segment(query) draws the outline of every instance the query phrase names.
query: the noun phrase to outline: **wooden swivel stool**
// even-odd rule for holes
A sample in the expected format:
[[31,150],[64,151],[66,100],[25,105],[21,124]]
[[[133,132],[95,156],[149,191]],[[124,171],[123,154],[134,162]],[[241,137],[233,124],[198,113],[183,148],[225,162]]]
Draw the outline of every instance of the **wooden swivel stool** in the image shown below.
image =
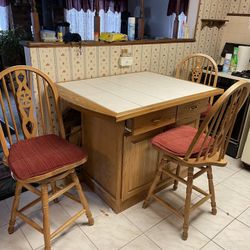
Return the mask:
[[[215,195],[212,173],[212,166],[216,166],[221,167],[226,166],[227,162],[224,158],[229,141],[236,118],[239,111],[249,95],[250,89],[250,82],[243,81],[239,81],[229,88],[218,100],[212,107],[202,123],[199,129],[188,126],[181,126],[171,129],[156,136],[152,140],[152,144],[157,150],[163,154],[159,164],[158,169],[143,205],[143,209],[147,207],[151,197],[168,208],[178,216],[184,220],[182,237],[184,241],[188,238],[189,218],[190,212],[211,198],[212,213],[214,216],[217,212],[216,208]],[[165,174],[174,180],[174,185],[173,189],[176,190],[179,182],[186,184],[186,192],[184,212],[183,213],[176,209],[154,193],[162,174]],[[209,193],[194,185],[192,181],[204,173],[207,173],[209,188]],[[191,204],[191,195],[193,189],[205,196],[192,206]],[[180,177],[180,168],[186,168],[188,173],[187,180]],[[171,171],[168,167],[170,162],[177,165],[176,172]],[[196,167],[199,171],[193,174]]]
[[[51,245],[50,240],[56,236],[83,214],[87,216],[89,226],[94,223],[89,207],[74,169],[87,161],[87,155],[84,150],[66,141],[63,125],[61,113],[59,109],[59,98],[56,86],[51,79],[39,70],[29,66],[16,66],[6,69],[0,73],[0,107],[6,127],[4,130],[0,124],[0,140],[4,156],[3,160],[10,168],[16,181],[16,189],[15,194],[8,231],[10,234],[14,232],[14,227],[17,216],[26,222],[44,235],[45,249],[47,250],[51,249]],[[56,199],[63,194],[82,204],[83,208],[55,231],[51,235],[50,231],[49,208],[49,202],[58,200]],[[40,201],[42,202],[43,220],[43,228],[22,212],[28,209]],[[19,208],[20,195],[23,187],[36,194],[38,198],[22,208]],[[58,187],[57,182],[67,177],[72,181],[64,187]],[[67,191],[75,187],[78,192],[79,199]],[[41,189],[35,188],[33,183],[41,185]],[[52,191],[47,191],[50,184]]]

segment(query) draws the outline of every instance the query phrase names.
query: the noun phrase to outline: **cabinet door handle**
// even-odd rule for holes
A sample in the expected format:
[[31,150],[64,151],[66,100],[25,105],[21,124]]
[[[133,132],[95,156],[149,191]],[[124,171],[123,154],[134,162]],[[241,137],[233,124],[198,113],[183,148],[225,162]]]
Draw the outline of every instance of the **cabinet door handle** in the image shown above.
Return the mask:
[[161,118],[154,118],[156,119],[152,119],[151,122],[154,124],[156,124],[160,122],[161,120]]
[[196,105],[193,106],[192,107],[191,105],[190,110],[194,110],[198,108],[198,106]]

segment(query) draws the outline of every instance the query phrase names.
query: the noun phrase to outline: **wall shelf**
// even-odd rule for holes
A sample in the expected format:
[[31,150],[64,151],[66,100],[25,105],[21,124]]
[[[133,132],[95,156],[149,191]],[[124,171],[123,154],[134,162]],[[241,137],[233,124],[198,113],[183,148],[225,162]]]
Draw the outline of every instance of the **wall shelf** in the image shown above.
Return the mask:
[[229,13],[226,15],[231,16],[237,16],[250,17],[250,14],[236,13]]
[[206,28],[206,26],[210,28],[215,27],[217,27],[219,29],[227,22],[230,20],[220,19],[201,19],[202,23],[201,27],[201,31],[205,26]]

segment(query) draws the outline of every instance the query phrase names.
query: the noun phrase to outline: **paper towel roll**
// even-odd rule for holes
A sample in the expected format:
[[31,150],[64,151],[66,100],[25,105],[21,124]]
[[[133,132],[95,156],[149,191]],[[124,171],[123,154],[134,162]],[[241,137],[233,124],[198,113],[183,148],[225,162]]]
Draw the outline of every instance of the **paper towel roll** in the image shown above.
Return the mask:
[[237,71],[241,72],[239,71],[247,70],[248,68],[250,57],[250,46],[239,46],[238,57],[238,62],[236,71]]

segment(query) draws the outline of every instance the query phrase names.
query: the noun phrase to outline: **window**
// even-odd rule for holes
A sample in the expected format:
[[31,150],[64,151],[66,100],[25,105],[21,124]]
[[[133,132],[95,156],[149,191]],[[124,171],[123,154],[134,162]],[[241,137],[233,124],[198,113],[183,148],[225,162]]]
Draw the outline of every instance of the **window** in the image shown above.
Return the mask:
[[157,4],[155,0],[128,0],[128,10],[131,16],[135,16],[137,18],[141,18],[143,15],[144,21],[144,34],[145,38],[152,39],[175,38],[194,38],[194,35],[200,0],[157,0]]
[[64,0],[64,10],[65,21],[70,22],[70,31],[73,33],[80,33],[82,40],[94,40],[94,32],[111,32],[128,34],[128,17],[136,17],[135,32],[135,39],[148,39],[152,40],[163,39],[181,39],[186,38],[193,39],[194,37],[200,0]]

